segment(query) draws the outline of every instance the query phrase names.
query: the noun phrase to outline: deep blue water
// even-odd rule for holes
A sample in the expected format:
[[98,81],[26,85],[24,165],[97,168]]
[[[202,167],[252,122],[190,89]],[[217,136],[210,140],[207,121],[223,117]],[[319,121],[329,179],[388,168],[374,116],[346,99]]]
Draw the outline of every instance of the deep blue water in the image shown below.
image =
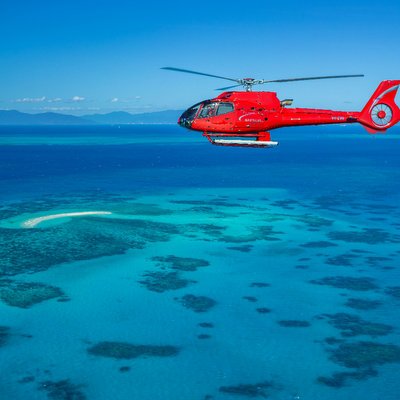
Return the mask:
[[[400,356],[398,305],[400,294],[398,265],[400,258],[400,129],[393,129],[385,135],[369,135],[360,127],[347,126],[282,129],[271,133],[281,143],[276,149],[249,149],[212,146],[200,135],[171,125],[80,127],[0,127],[0,363],[0,398],[11,399],[217,399],[269,397],[273,399],[397,399]],[[29,220],[58,214],[103,211],[113,214],[49,219],[28,230],[23,224]],[[197,309],[191,302],[197,295]]]

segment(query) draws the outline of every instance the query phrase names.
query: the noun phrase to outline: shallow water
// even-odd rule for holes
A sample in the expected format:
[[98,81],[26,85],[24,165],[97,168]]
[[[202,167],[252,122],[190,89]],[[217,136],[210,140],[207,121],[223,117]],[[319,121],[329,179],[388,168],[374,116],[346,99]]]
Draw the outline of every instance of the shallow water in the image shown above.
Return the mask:
[[[207,399],[258,398],[285,399],[397,399],[400,355],[399,330],[400,189],[399,130],[394,129],[384,136],[370,136],[358,127],[336,127],[285,129],[273,133],[281,145],[272,150],[212,147],[197,135],[174,126],[118,126],[114,127],[0,128],[0,316],[0,398],[15,399]],[[24,229],[23,221],[48,215],[106,210],[110,215],[75,216],[44,221],[32,229]]]

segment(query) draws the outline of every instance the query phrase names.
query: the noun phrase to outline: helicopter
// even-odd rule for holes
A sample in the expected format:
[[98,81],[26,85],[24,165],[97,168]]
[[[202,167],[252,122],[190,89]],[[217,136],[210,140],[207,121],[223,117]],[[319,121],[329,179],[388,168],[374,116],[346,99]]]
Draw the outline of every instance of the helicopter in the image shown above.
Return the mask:
[[[278,142],[271,139],[270,131],[282,127],[313,125],[359,123],[370,133],[383,133],[400,121],[400,110],[395,101],[396,95],[400,85],[400,80],[388,80],[382,81],[365,106],[360,112],[337,111],[305,108],[292,108],[293,99],[279,100],[276,92],[252,91],[253,86],[262,84],[329,79],[364,77],[363,74],[322,76],[271,80],[248,78],[237,79],[179,68],[171,67],[163,67],[164,70],[194,74],[231,81],[234,85],[217,89],[225,92],[214,98],[197,103],[186,110],[177,121],[179,125],[190,130],[199,131],[214,145],[225,146],[254,147],[270,148],[277,146]],[[240,86],[244,87],[245,91],[229,91]]]

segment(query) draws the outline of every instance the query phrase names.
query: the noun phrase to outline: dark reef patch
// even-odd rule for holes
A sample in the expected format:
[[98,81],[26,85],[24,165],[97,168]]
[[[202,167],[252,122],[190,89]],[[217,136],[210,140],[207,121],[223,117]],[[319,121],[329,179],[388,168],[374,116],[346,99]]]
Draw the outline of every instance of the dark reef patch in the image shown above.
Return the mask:
[[317,382],[324,385],[335,388],[341,388],[347,386],[348,380],[353,380],[360,381],[365,380],[371,377],[375,377],[379,374],[377,371],[371,368],[361,369],[357,371],[351,372],[339,372],[333,373],[330,377],[321,376],[317,378]]
[[297,200],[289,199],[285,199],[281,200],[277,200],[272,202],[271,204],[272,206],[281,208],[289,210],[295,209],[295,206],[300,204]]
[[388,287],[385,289],[385,293],[397,299],[400,299],[400,286],[391,286],[393,287]]
[[217,207],[221,206],[224,207],[240,207],[240,208],[244,207],[243,204],[235,203],[231,203],[223,199],[219,200],[220,199],[207,199],[205,200],[170,200],[170,203],[177,204],[187,205],[200,206],[204,206],[208,207],[212,206]]
[[210,339],[212,336],[208,334],[201,334],[197,335],[198,339],[202,340],[206,339]]
[[347,307],[359,310],[370,310],[375,309],[380,306],[383,303],[377,300],[373,300],[360,298],[348,298],[345,304],[346,308]]
[[193,237],[198,237],[198,235],[206,236],[211,239],[205,239],[202,237],[199,239],[206,240],[214,240],[220,238],[223,234],[227,227],[213,224],[186,224],[182,226],[182,227],[181,235],[188,237],[192,237],[193,233],[195,236]]
[[316,215],[310,214],[305,214],[301,215],[291,215],[290,217],[294,219],[296,222],[300,222],[305,224],[306,225],[310,228],[317,228],[319,229],[323,227],[328,227],[332,225],[333,225],[334,221],[329,219],[324,218]]
[[258,383],[254,384],[241,384],[233,386],[221,386],[219,389],[220,392],[234,395],[238,395],[253,398],[257,397],[261,397],[265,398],[269,397],[268,389],[272,388],[273,384],[268,381]]
[[173,211],[169,209],[165,209],[155,204],[147,203],[141,203],[123,202],[113,206],[113,210],[121,214],[131,215],[154,216],[160,216],[169,215],[173,214]]
[[232,250],[239,251],[245,253],[247,253],[251,251],[253,247],[253,245],[240,245],[242,246],[237,246],[227,247],[228,250]]
[[161,293],[168,291],[181,289],[186,287],[190,284],[195,282],[195,281],[182,278],[178,272],[173,272],[155,271],[153,272],[149,271],[143,274],[144,280],[139,281],[140,284],[144,286],[149,290],[154,292]]
[[371,228],[365,228],[360,231],[333,231],[328,233],[328,237],[333,240],[343,241],[349,243],[361,243],[373,245],[377,244],[388,243],[400,243],[400,237],[396,235],[392,235],[386,231],[381,229]]
[[280,235],[285,232],[275,231],[273,226],[269,225],[265,225],[263,226],[256,226],[251,228],[251,233],[244,235],[239,236],[227,235],[223,235],[219,237],[219,240],[226,243],[234,243],[239,244],[252,242],[259,241],[278,241],[283,240],[275,235]]
[[26,376],[18,380],[17,382],[21,384],[26,384],[34,382],[36,380],[35,376],[29,375],[30,376]]
[[324,342],[329,345],[335,345],[341,343],[345,342],[344,341],[344,339],[341,339],[333,337],[328,337],[324,339]]
[[167,357],[176,356],[180,350],[178,347],[169,345],[139,345],[123,342],[119,342],[103,341],[87,349],[88,353],[92,355],[97,356],[119,359],[129,359],[153,357]]
[[343,254],[327,258],[325,262],[330,265],[341,266],[349,266],[349,267],[353,266],[353,260],[359,256],[349,253],[345,253],[347,254]]
[[206,260],[195,258],[183,257],[179,257],[172,255],[166,256],[160,256],[152,257],[152,261],[157,262],[159,266],[165,267],[181,271],[196,271],[198,268],[210,266],[210,263]]
[[198,296],[191,294],[187,294],[176,300],[178,301],[185,307],[195,312],[199,313],[208,311],[218,303],[214,300],[208,297],[204,296]]
[[331,353],[330,359],[337,364],[342,365],[348,368],[372,368],[379,365],[383,365],[389,363],[400,363],[400,347],[393,344],[385,344],[367,341],[358,341],[360,342],[343,343],[339,345],[337,349],[333,349],[329,350]]
[[367,277],[360,277],[338,276],[333,276],[331,277],[326,277],[319,279],[309,281],[310,283],[320,285],[325,285],[343,289],[346,289],[356,291],[364,291],[375,290],[379,288],[374,279]]
[[16,281],[8,279],[0,280],[0,298],[6,305],[22,308],[28,308],[41,302],[55,298],[64,296],[63,292],[60,288],[42,283]]
[[382,336],[387,335],[393,331],[393,327],[386,324],[367,321],[361,318],[356,315],[344,313],[338,313],[334,314],[324,314],[324,316],[328,318],[331,325],[340,330],[343,337],[352,337],[361,335],[365,335],[373,337]]
[[0,326],[0,347],[4,346],[6,343],[9,337],[10,332],[10,328],[5,326]]
[[393,260],[391,259],[393,258],[381,256],[367,256],[366,259],[367,264],[374,267],[379,267],[381,264],[382,263]]
[[54,400],[84,400],[88,397],[82,392],[83,385],[79,385],[73,384],[70,380],[66,379],[67,380],[53,381],[45,381],[40,383],[38,389],[46,392],[49,399]]
[[261,314],[266,314],[271,312],[271,309],[264,307],[259,307],[261,308],[257,308],[256,311]]
[[268,283],[264,282],[252,282],[250,285],[250,287],[260,288],[264,288],[272,286]]
[[212,323],[207,322],[204,322],[200,323],[197,325],[203,328],[213,328],[214,326],[214,324]]
[[307,242],[303,244],[301,244],[301,247],[308,248],[326,248],[333,247],[337,246],[337,244],[327,241],[315,241],[313,242]]
[[293,328],[302,328],[309,327],[311,326],[310,322],[302,320],[282,320],[278,321],[278,323],[280,326]]
[[250,302],[256,302],[259,300],[256,297],[252,296],[245,296],[241,297],[245,300],[246,300]]

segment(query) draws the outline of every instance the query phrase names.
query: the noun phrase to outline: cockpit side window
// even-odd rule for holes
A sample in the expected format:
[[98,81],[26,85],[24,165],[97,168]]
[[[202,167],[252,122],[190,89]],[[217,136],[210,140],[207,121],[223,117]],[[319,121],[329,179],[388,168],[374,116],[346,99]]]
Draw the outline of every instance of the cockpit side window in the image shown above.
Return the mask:
[[226,114],[233,111],[234,107],[232,103],[222,102],[216,102],[212,103],[204,104],[198,116],[198,118],[207,118],[221,115]]
[[226,114],[233,111],[234,109],[234,107],[232,103],[222,102],[219,105],[216,115],[221,115]]
[[199,118],[207,118],[215,116],[216,114],[218,103],[210,103],[204,105],[198,117]]

